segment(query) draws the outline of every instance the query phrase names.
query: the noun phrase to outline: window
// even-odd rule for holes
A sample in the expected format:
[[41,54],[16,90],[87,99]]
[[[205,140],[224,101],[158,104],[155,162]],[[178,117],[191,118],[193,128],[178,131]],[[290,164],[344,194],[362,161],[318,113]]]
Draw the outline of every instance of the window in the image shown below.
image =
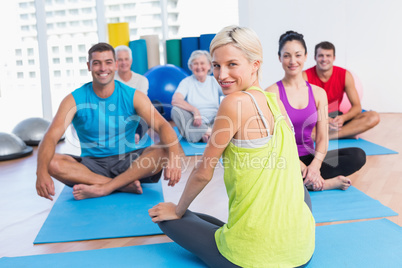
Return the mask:
[[178,20],[178,15],[176,12],[175,14],[171,13],[172,14],[168,14],[168,21],[175,22]]
[[58,54],[59,52],[59,47],[55,46],[52,47],[52,51],[54,54]]
[[123,9],[134,9],[135,7],[135,3],[126,3],[128,4],[123,4]]
[[68,53],[72,53],[72,45],[69,45],[65,46],[65,52]]
[[69,12],[70,15],[78,15],[79,14],[79,10],[77,9],[70,9]]
[[83,23],[85,26],[93,26],[93,20],[84,20]]
[[79,23],[80,25],[79,21],[73,21],[69,22],[69,25],[72,27],[79,27]]
[[128,17],[124,17],[124,20],[127,22],[132,23],[136,23],[136,16],[126,16]]
[[22,2],[24,3],[19,3],[19,7],[22,8],[27,8],[28,7],[28,3],[26,2]]
[[57,27],[61,28],[65,28],[66,26],[66,22],[59,22],[55,25],[57,25]]
[[110,5],[109,8],[109,10],[114,11],[120,11],[120,6],[118,5]]
[[34,54],[34,49],[32,48],[28,48],[27,51],[28,56],[33,56]]
[[81,52],[86,52],[86,50],[85,45],[81,44],[82,45],[78,45],[78,50]]
[[66,59],[66,63],[73,63],[73,58],[71,57],[67,57]]
[[20,78],[18,79],[23,78],[24,78],[23,72],[17,72],[17,78]]
[[53,58],[53,64],[60,64],[60,58]]
[[21,20],[28,20],[29,16],[28,18],[28,14],[21,14],[20,17]]
[[48,23],[47,25],[47,29],[52,30],[50,29],[54,29],[54,24],[52,23]]
[[29,72],[29,77],[31,78],[35,78],[36,77],[36,73],[34,72]]
[[171,8],[176,8],[177,6],[177,1],[179,0],[168,0],[168,7]]
[[82,63],[86,63],[87,62],[86,57],[79,57],[79,62]]
[[80,71],[80,75],[83,76],[87,76],[88,72],[88,70],[86,69],[81,69]]
[[28,62],[29,65],[34,65],[35,64],[35,60],[31,59],[29,59]]
[[21,30],[24,31],[29,31],[29,26],[25,25],[23,26],[21,26]]
[[130,36],[137,36],[137,34],[138,30],[136,29],[130,29]]
[[22,50],[20,49],[16,49],[15,51],[15,55],[18,56],[22,56]]
[[21,60],[17,60],[16,63],[17,66],[22,66],[23,65],[23,61]]
[[57,10],[59,11],[55,11],[55,15],[58,16],[65,16],[66,13],[65,10]]
[[111,23],[116,23],[120,22],[119,18],[117,17],[115,18],[110,18],[109,21]]
[[92,8],[90,7],[88,8],[83,8],[82,11],[83,14],[91,14],[92,12]]
[[61,75],[61,71],[59,70],[55,70],[54,73],[55,78],[56,77],[60,77]]

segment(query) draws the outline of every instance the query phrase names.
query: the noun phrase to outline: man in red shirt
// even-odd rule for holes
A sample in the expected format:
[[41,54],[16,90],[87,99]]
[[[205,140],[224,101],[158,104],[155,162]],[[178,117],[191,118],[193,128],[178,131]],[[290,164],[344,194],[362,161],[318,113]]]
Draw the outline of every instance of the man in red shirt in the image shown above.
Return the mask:
[[[315,46],[315,60],[317,65],[303,72],[304,79],[310,83],[321,87],[326,91],[328,99],[329,125],[330,129],[329,136],[330,139],[353,137],[372,128],[378,124],[380,120],[378,113],[371,111],[362,112],[360,100],[357,92],[352,74],[345,69],[333,65],[335,58],[335,48],[333,44],[329,42],[321,42]],[[345,91],[351,105],[350,110],[344,114],[338,110]]]

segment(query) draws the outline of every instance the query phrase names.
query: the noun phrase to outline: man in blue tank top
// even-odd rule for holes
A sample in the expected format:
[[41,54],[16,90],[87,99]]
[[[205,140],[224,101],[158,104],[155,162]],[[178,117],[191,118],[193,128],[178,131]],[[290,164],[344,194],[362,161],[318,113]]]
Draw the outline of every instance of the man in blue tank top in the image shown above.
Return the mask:
[[[100,43],[92,46],[88,53],[88,68],[94,80],[71,92],[61,103],[52,123],[38,148],[38,158],[36,187],[38,195],[51,200],[55,192],[52,177],[73,188],[74,197],[78,200],[108,195],[114,191],[121,191],[142,194],[141,182],[158,182],[164,168],[164,179],[169,181],[168,185],[173,186],[180,180],[181,172],[178,141],[175,133],[170,125],[155,109],[145,94],[118,81],[113,80],[117,66],[114,48],[107,43]],[[81,147],[81,156],[65,155],[55,153],[55,146],[71,122],[77,132]],[[160,136],[160,143],[146,148],[142,144],[135,144],[135,132],[141,117]]]

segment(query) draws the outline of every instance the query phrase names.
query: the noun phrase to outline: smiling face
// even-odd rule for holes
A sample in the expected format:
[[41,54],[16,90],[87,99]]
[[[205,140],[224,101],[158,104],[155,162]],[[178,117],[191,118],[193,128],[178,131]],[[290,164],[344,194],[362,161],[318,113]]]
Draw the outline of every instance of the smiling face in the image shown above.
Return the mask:
[[131,71],[132,59],[131,59],[128,51],[122,50],[118,52],[116,56],[117,56],[117,63],[118,71],[122,73],[130,72]]
[[315,59],[317,64],[317,68],[322,72],[330,70],[333,68],[333,63],[335,59],[334,52],[332,49],[326,49],[318,48],[316,54]]
[[304,64],[307,58],[307,55],[303,46],[299,41],[295,40],[291,41],[289,41],[285,43],[280,53],[280,55],[279,59],[285,72],[285,74],[290,75],[294,75],[301,74],[304,66]]
[[234,92],[245,90],[252,86],[258,86],[257,72],[260,65],[260,61],[249,62],[244,53],[244,52],[230,44],[228,44],[215,49],[213,56],[213,70],[214,76],[220,85],[224,94],[227,95]]
[[206,78],[210,69],[211,69],[211,66],[209,61],[205,55],[200,55],[200,56],[194,59],[191,64],[191,70],[195,76],[197,80],[204,82]]
[[104,51],[102,52],[93,52],[91,60],[87,63],[88,69],[91,73],[93,78],[93,84],[104,87],[104,86],[108,85],[114,81],[114,77],[117,66],[112,51]]

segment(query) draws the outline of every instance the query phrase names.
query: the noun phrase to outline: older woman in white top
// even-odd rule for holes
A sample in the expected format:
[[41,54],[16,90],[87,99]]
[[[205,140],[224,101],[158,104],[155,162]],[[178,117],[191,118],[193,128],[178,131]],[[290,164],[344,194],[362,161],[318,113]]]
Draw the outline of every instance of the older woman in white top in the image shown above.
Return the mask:
[[172,101],[173,108],[171,114],[173,120],[178,128],[181,135],[190,142],[197,142],[201,141],[206,142],[209,140],[213,123],[219,107],[220,98],[223,94],[221,89],[215,78],[209,75],[212,71],[211,56],[207,51],[199,50],[195,50],[191,55],[188,61],[188,65],[193,74],[182,80],[173,96]]

